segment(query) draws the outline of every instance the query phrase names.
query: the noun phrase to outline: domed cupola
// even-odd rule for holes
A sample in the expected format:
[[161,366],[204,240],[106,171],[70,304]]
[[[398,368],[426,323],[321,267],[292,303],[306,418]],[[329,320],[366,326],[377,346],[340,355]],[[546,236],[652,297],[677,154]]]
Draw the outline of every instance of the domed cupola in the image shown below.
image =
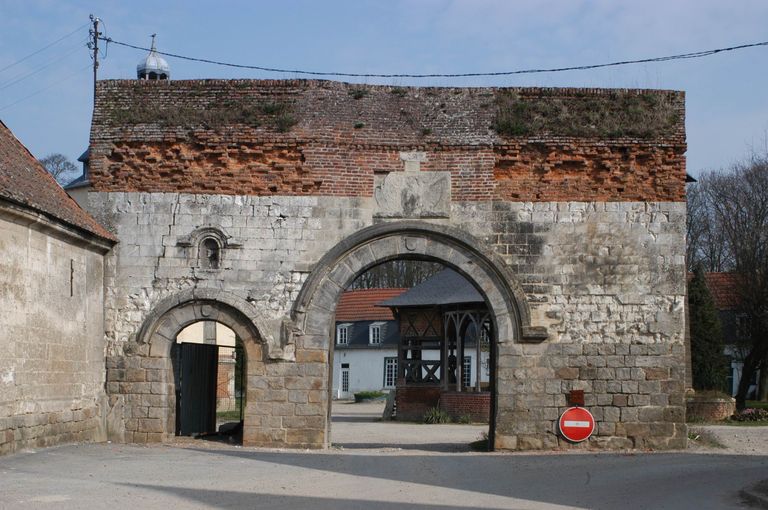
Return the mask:
[[156,34],[152,34],[152,44],[149,54],[137,66],[137,75],[139,79],[158,80],[166,80],[170,78],[170,68],[166,60],[164,59],[156,52],[155,41]]

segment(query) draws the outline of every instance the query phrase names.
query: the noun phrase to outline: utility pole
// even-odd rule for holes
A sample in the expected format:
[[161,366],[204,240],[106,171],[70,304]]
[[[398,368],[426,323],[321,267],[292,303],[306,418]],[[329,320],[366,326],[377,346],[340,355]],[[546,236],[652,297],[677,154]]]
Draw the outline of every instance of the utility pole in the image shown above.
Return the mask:
[[99,31],[99,25],[100,19],[92,14],[89,17],[93,25],[89,32],[92,39],[87,46],[93,51],[93,74],[94,106],[95,108],[97,73],[99,65],[98,56],[98,42],[99,38],[102,34]]

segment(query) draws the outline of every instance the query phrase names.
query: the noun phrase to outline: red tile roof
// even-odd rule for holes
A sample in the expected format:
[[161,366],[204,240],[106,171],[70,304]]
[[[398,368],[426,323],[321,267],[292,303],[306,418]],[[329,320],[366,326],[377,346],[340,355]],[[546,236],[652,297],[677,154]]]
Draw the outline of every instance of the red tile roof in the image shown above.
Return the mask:
[[394,320],[391,310],[385,307],[376,307],[375,305],[381,302],[399,295],[409,289],[404,288],[379,288],[375,289],[366,289],[346,291],[342,295],[336,310],[336,321],[387,320]]
[[111,234],[77,204],[58,184],[55,180],[13,134],[4,123],[0,120],[0,197],[29,208],[74,227],[108,240],[116,241],[115,237]]
[[[734,273],[720,272],[709,272],[704,274],[707,286],[718,310],[737,310],[740,306],[740,301],[738,276]],[[693,279],[693,273],[688,273],[688,280]]]
[[740,305],[740,301],[738,276],[733,273],[720,273],[712,272],[705,275],[707,285],[718,309],[721,310],[733,310],[738,309]]

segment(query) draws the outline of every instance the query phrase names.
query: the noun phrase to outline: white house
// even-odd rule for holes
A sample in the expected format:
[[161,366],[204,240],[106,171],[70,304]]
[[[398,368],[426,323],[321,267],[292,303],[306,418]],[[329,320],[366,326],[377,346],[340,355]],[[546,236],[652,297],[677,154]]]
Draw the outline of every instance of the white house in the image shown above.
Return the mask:
[[337,399],[352,398],[354,393],[362,391],[377,391],[394,389],[397,377],[398,325],[389,308],[374,306],[378,303],[399,295],[408,289],[396,288],[348,290],[342,296],[336,310],[336,325],[335,346],[333,356],[333,396]]

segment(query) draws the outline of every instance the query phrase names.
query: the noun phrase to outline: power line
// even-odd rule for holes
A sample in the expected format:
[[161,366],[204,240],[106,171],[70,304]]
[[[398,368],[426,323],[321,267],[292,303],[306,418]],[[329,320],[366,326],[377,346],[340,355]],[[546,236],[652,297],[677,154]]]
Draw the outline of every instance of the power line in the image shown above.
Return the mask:
[[22,58],[0,69],[0,73],[34,56],[69,37],[73,35],[87,26],[88,26],[88,22],[78,28],[54,41]]
[[7,82],[0,84],[0,90],[3,90],[30,77],[35,75],[47,68],[64,60],[71,55],[84,48],[83,44],[78,43],[78,45],[72,48],[68,52],[25,74],[16,75]]
[[1,107],[0,106],[0,111],[3,111],[22,102],[54,87],[78,75],[83,71],[91,67],[90,62],[88,65],[57,81],[26,96],[25,96],[14,102]]
[[[496,72],[448,73],[415,74],[399,73],[388,74],[366,73],[357,73],[322,71],[310,71],[295,69],[284,69],[259,66],[238,64],[201,58],[192,57],[155,50],[158,54],[172,58],[236,68],[278,73],[287,73],[303,75],[366,78],[447,78],[504,76],[526,74],[547,73],[593,69],[634,64],[700,58],[721,53],[768,45],[768,41],[726,47],[674,55],[587,65],[552,68],[538,68]],[[122,42],[106,37],[98,37],[108,44],[114,44],[130,48],[149,52],[152,49]]]

